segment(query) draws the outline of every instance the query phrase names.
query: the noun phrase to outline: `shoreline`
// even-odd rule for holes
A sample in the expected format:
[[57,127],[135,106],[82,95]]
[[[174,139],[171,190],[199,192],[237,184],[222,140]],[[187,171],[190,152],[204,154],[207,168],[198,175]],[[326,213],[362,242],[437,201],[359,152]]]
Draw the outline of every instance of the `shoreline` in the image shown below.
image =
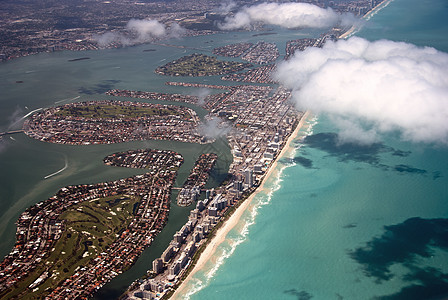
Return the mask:
[[185,290],[187,285],[192,279],[197,272],[203,269],[205,265],[215,253],[219,245],[220,245],[225,241],[228,234],[239,222],[243,214],[252,202],[252,201],[260,192],[264,191],[264,185],[273,174],[277,170],[278,160],[287,154],[291,150],[291,143],[297,136],[304,124],[305,120],[307,120],[311,112],[306,111],[302,116],[298,124],[295,129],[288,138],[287,142],[279,154],[276,158],[264,177],[260,185],[235,211],[225,222],[222,227],[218,229],[217,233],[212,238],[209,243],[201,254],[197,262],[187,276],[176,289],[174,293],[169,299],[179,299],[183,296],[182,294]]
[[[392,0],[384,0],[381,2],[362,16],[361,20],[366,20],[370,17],[375,13],[382,9],[384,6],[389,4]],[[344,39],[348,37],[353,34],[358,27],[355,25],[353,25],[350,29],[341,35],[338,39]]]

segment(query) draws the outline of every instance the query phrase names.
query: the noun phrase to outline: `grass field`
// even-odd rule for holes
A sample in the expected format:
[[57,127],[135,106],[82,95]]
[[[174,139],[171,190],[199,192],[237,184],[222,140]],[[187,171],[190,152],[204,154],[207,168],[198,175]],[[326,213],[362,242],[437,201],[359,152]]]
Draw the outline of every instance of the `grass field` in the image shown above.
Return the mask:
[[[73,206],[60,215],[60,219],[66,222],[65,230],[62,234],[61,238],[55,244],[53,250],[48,258],[41,260],[46,262],[34,270],[26,279],[17,284],[9,294],[5,295],[5,299],[15,296],[19,296],[18,299],[43,299],[50,291],[50,287],[57,286],[58,283],[73,275],[78,269],[83,267],[93,258],[97,257],[100,253],[105,251],[118,237],[120,232],[127,228],[133,218],[134,206],[138,205],[140,199],[134,196],[120,195],[111,197],[92,200],[83,202]],[[47,274],[45,281],[31,292],[31,290],[26,291],[29,285],[43,274]]]

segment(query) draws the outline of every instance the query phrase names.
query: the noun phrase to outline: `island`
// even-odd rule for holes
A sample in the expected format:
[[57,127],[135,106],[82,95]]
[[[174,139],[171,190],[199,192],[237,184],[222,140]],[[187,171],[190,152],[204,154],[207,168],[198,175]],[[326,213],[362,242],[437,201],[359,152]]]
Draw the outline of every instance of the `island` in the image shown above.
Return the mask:
[[212,142],[198,132],[199,119],[195,111],[189,108],[180,106],[154,104],[138,102],[129,102],[105,100],[103,101],[93,101],[67,104],[63,106],[52,107],[32,115],[24,124],[24,132],[29,136],[39,140],[61,144],[83,145],[94,144],[107,144],[138,140],[158,139],[163,140],[173,140],[186,142],[207,143]]
[[[0,297],[27,299],[42,297],[50,299],[81,299],[90,297],[107,282],[131,266],[144,249],[150,244],[166,223],[170,205],[170,198],[177,172],[184,159],[180,154],[165,150],[141,149],[111,154],[104,159],[104,163],[112,167],[120,167],[148,169],[147,173],[113,181],[64,187],[53,196],[28,208],[17,221],[16,244],[0,265]],[[133,299],[169,297],[188,275],[200,255],[212,238],[237,208],[246,208],[251,197],[267,177],[275,162],[297,131],[306,114],[297,111],[289,101],[292,92],[280,86],[226,86],[184,82],[167,82],[168,85],[225,90],[221,93],[208,96],[199,104],[199,97],[173,94],[126,90],[109,90],[106,95],[149,100],[181,102],[199,105],[210,112],[206,118],[215,118],[230,128],[225,134],[231,148],[233,158],[226,180],[213,189],[205,190],[205,197],[197,193],[204,188],[217,157],[214,153],[205,154],[199,158],[179,194],[180,205],[194,205],[186,222],[175,235],[161,256],[153,261],[152,269],[145,278],[136,281],[122,298]],[[42,141],[61,144],[81,145],[118,143],[137,140],[171,140],[204,144],[214,141],[201,134],[198,128],[201,123],[194,110],[186,107],[138,102],[101,100],[69,104],[45,109],[27,118],[23,128],[27,135]],[[198,53],[180,58],[156,69],[157,74],[172,76],[203,76],[224,75],[223,80],[257,83],[274,83],[271,76],[280,52],[275,44],[261,41],[256,44],[247,43],[235,44],[215,49],[213,54],[240,58],[251,63],[221,61],[214,57]],[[336,28],[316,39],[291,40],[286,47],[286,59],[308,47],[321,47],[326,40],[340,37],[344,30]],[[62,49],[97,49],[95,45],[84,37],[79,42],[62,47],[49,45],[30,47],[19,55],[7,52],[0,56],[1,60],[34,53]],[[373,0],[364,6],[357,5],[359,12],[379,2]],[[78,27],[73,34],[85,34]],[[347,3],[334,4],[351,9]],[[254,64],[263,65],[244,72]],[[23,41],[31,42],[27,34]],[[112,43],[106,47],[119,47]],[[155,49],[142,50],[149,53]],[[178,18],[188,17],[174,14]]]
[[185,56],[157,68],[156,68],[155,72],[162,75],[177,76],[206,76],[221,75],[241,71],[252,66],[251,64],[247,63],[227,61],[223,61],[219,60],[215,57],[196,53],[191,55]]

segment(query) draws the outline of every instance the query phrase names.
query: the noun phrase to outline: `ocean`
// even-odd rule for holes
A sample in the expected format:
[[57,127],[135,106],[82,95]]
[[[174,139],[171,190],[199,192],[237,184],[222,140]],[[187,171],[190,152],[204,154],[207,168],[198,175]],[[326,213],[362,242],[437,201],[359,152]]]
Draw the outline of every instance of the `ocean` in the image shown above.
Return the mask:
[[[185,296],[193,300],[206,299],[444,299],[448,296],[448,218],[448,148],[405,142],[392,134],[383,136],[381,141],[370,146],[339,145],[334,127],[325,117],[310,119],[295,141],[296,153],[289,158],[283,158],[279,166],[281,176],[269,179],[267,191],[257,196],[237,227],[233,230],[204,269],[196,273]],[[384,39],[414,43],[420,46],[431,46],[448,53],[447,27],[448,5],[446,1],[436,0],[429,3],[416,0],[395,0],[373,15],[355,35],[371,40]]]

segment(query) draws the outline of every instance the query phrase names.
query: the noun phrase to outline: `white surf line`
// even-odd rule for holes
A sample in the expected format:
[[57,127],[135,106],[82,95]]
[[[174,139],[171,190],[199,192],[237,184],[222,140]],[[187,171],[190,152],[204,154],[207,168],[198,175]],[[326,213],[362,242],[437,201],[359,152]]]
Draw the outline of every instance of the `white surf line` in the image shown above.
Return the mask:
[[62,172],[66,169],[67,169],[68,165],[68,162],[66,158],[65,160],[65,166],[61,169],[55,172],[44,177],[44,179],[47,179],[58,174]]
[[73,98],[69,98],[54,102],[56,104],[67,101],[70,101],[78,99],[82,96],[77,96]]

